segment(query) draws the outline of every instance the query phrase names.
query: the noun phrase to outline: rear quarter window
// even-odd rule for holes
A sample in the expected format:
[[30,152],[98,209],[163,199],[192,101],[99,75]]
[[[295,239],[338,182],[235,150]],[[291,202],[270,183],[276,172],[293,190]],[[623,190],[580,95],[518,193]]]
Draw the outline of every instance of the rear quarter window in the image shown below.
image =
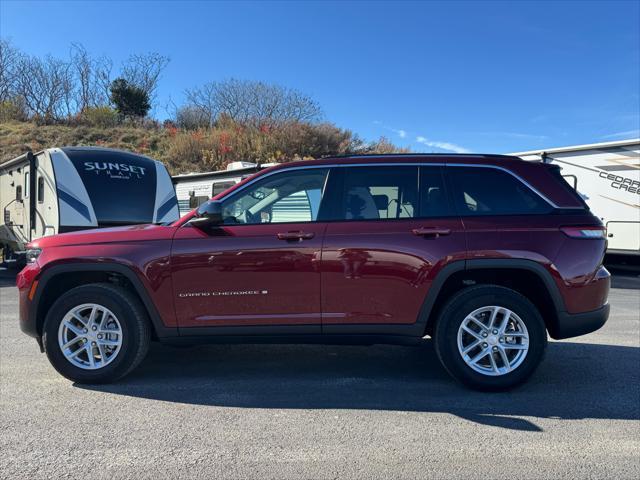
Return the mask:
[[454,202],[458,213],[463,216],[518,215],[544,214],[550,213],[553,209],[548,203],[521,181],[509,173],[493,168],[463,167],[447,167],[447,173],[452,182]]
[[[548,170],[551,175],[557,184],[574,198],[578,201],[583,208],[588,209],[588,207],[585,201],[582,197],[577,190],[577,179],[575,175],[571,175],[563,176],[561,172],[561,168],[556,165],[549,165]],[[568,182],[572,181],[573,185]]]

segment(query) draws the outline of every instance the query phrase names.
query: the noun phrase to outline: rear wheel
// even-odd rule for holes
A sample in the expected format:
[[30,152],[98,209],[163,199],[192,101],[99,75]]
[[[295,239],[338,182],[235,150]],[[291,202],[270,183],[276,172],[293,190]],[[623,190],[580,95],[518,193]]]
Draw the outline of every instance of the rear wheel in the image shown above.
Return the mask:
[[68,379],[81,383],[104,383],[114,381],[124,376],[136,367],[145,356],[150,342],[150,331],[145,312],[137,298],[124,289],[110,284],[92,284],[72,289],[57,300],[48,313],[45,321],[43,341],[48,358],[56,370]]
[[467,288],[452,297],[443,309],[436,325],[435,342],[437,354],[447,371],[455,378],[471,388],[483,390],[502,390],[514,387],[524,382],[535,370],[543,358],[547,343],[546,330],[542,319],[536,307],[525,297],[516,291],[500,286],[487,285]]

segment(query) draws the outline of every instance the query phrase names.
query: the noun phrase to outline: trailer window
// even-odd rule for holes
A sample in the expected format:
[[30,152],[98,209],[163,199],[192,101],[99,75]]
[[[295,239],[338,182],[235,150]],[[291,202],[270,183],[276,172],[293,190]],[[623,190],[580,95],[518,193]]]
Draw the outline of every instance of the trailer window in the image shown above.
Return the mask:
[[42,176],[38,177],[37,188],[37,197],[38,203],[43,203],[44,201],[44,179]]
[[29,177],[30,173],[29,172],[25,172],[24,177],[24,197],[27,198],[29,197],[29,188],[30,184],[29,181]]
[[230,182],[219,182],[213,183],[212,188],[212,197],[214,197],[223,192],[232,186],[236,184],[237,183],[232,181]]
[[22,187],[23,186],[19,185],[17,186],[16,187],[16,201],[21,202],[23,198],[22,191],[23,193]]
[[199,207],[202,204],[208,201],[210,197],[204,196],[195,196],[192,191],[191,193],[190,191],[189,204],[189,208],[191,209]]

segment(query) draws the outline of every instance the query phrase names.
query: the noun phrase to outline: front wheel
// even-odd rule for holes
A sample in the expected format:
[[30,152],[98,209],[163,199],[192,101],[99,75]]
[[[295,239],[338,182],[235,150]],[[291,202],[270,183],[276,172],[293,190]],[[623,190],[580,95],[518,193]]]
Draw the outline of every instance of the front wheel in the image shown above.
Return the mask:
[[63,295],[53,304],[46,317],[43,334],[43,342],[47,356],[55,369],[66,378],[79,383],[105,383],[115,381],[130,372],[142,361],[148,349],[150,340],[150,331],[146,313],[137,298],[125,289],[109,284],[91,284],[74,288]]
[[455,378],[471,388],[482,390],[505,390],[521,384],[532,374],[543,358],[546,349],[547,339],[545,325],[536,307],[526,297],[515,291],[501,286],[487,285],[467,288],[453,296],[442,310],[435,329],[435,345],[438,356],[447,371]]

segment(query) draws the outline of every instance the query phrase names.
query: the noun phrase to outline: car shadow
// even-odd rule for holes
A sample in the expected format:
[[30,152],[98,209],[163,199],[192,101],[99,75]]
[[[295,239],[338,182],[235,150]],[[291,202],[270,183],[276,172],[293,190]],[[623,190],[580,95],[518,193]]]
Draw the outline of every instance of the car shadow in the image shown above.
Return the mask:
[[0,264],[0,287],[16,287],[16,275],[18,273],[14,270],[6,267]]
[[580,419],[589,418],[635,420],[640,419],[640,348],[581,343],[557,342],[550,343],[546,358],[538,371],[526,384],[510,392],[485,393],[468,390],[451,379],[440,365],[430,342],[416,347],[380,346],[367,347],[291,345],[215,345],[181,349],[155,344],[140,368],[118,383],[107,385],[75,385],[80,388],[122,395],[180,403],[212,406],[273,409],[338,409],[383,410],[448,413],[479,424],[524,431],[542,431],[535,418]]
[[636,274],[628,273],[623,274],[616,274],[611,277],[611,288],[624,289],[632,290],[636,290],[640,289],[640,275]]

